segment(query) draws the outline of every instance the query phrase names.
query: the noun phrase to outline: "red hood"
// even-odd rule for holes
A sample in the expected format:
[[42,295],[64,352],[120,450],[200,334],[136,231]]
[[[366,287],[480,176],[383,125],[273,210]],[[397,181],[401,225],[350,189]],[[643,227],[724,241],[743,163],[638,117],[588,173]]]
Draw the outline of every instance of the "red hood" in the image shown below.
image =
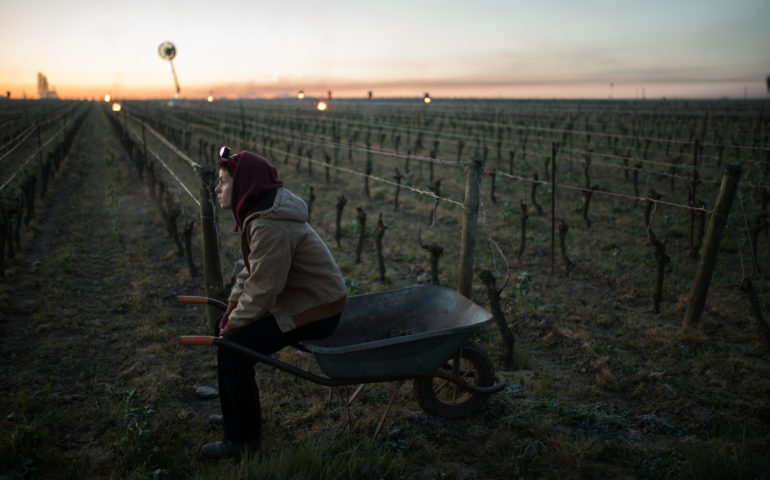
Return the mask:
[[232,197],[233,213],[238,230],[242,229],[243,222],[249,212],[255,205],[259,197],[268,192],[279,188],[284,185],[278,178],[278,173],[276,167],[263,157],[250,152],[245,151],[236,155],[237,165],[233,178],[233,186]]

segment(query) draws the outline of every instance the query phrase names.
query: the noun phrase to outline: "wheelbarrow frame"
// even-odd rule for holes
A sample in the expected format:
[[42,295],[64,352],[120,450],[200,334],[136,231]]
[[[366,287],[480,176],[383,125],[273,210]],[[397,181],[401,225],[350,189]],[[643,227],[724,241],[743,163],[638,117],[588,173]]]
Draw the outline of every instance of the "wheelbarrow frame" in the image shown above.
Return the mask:
[[[486,397],[503,389],[506,383],[503,377],[494,373],[494,366],[483,348],[467,339],[472,332],[491,319],[490,313],[449,288],[422,286],[352,297],[343,322],[331,337],[324,341],[310,341],[292,345],[297,349],[312,353],[322,370],[323,376],[298,367],[221,337],[213,336],[181,336],[179,340],[182,345],[203,345],[224,348],[319,385],[335,387],[397,381],[391,402],[404,380],[413,380],[418,402],[427,413],[452,418],[467,416],[485,401]],[[195,296],[179,296],[178,303],[211,305],[224,310],[228,305],[215,299]],[[435,388],[434,379],[439,379],[457,386],[448,403],[438,397],[437,389],[446,394],[446,385]],[[415,326],[418,333],[391,333],[390,328]],[[462,374],[473,373],[480,385],[475,385],[465,380]],[[462,361],[469,361],[470,369],[458,368]],[[457,396],[467,397],[457,404]]]
[[[487,395],[495,393],[503,389],[506,383],[502,376],[496,374],[496,384],[484,387],[471,384],[459,376],[440,370],[433,371],[428,374],[419,376],[394,374],[374,377],[362,377],[339,379],[319,375],[307,370],[300,368],[221,337],[205,336],[180,336],[179,341],[181,345],[218,346],[242,354],[254,360],[271,366],[308,381],[325,386],[333,387],[346,386],[369,383],[374,383],[425,378],[438,377],[456,384],[465,390],[476,394]],[[446,360],[452,360],[452,356]]]

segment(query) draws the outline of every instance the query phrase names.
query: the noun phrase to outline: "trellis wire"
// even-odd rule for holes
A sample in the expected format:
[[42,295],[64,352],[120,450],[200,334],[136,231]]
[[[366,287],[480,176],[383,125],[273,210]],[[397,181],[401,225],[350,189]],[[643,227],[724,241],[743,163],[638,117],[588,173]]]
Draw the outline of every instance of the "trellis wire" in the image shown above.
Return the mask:
[[[557,183],[556,188],[560,188],[583,192],[593,192],[593,194],[597,194],[632,200],[638,200],[642,201],[651,200],[649,197],[637,196],[630,195],[600,190],[593,190],[588,188]],[[510,174],[507,172],[497,170],[495,171],[489,171],[485,170],[485,173],[491,173],[516,180],[546,185],[553,185],[552,181],[540,180],[536,180],[518,175]],[[657,203],[687,210],[700,211],[710,214],[710,211],[702,207],[698,207],[659,200],[652,200]]]
[[8,156],[12,153],[20,146],[21,146],[32,133],[35,127],[34,125],[30,125],[26,131],[21,133],[15,138],[10,141],[0,148],[0,150],[4,150],[7,146],[16,141],[20,136],[24,135],[24,138],[18,141],[19,142],[15,145],[8,151],[0,157],[0,163]]
[[356,176],[368,178],[379,182],[409,190],[418,194],[459,206],[464,209],[464,203],[448,198],[439,196],[432,192],[401,184],[369,174],[360,172],[344,167],[329,164],[307,157],[297,155],[293,153],[287,152],[280,149],[273,149],[277,152],[295,158],[303,159],[325,168],[328,167],[339,171],[348,173]]
[[20,172],[24,170],[29,163],[34,160],[38,153],[44,149],[70,124],[72,120],[68,119],[66,123],[56,132],[42,145],[33,152],[20,166],[0,187],[0,192],[2,192],[15,178]]
[[[157,153],[151,148],[151,147],[146,146],[147,149],[155,158],[168,172],[172,177],[190,197],[195,202],[198,207],[200,207],[200,202],[197,197],[193,194],[185,184]],[[194,168],[197,167],[196,172],[200,167],[198,164],[191,160],[166,139],[156,132],[149,126],[145,125],[146,128],[159,140],[176,154],[190,163]],[[138,135],[134,134],[135,140],[142,145],[142,141],[138,140]],[[132,117],[135,121],[139,121],[136,117]],[[131,127],[126,127],[130,131]]]

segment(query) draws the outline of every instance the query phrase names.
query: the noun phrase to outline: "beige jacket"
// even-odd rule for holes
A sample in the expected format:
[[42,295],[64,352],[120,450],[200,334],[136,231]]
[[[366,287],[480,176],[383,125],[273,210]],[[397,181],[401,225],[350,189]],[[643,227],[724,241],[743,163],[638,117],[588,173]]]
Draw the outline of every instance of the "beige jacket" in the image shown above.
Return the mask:
[[308,212],[305,202],[286,188],[279,188],[272,206],[266,210],[251,213],[244,221],[242,236],[242,249],[246,266],[239,274],[228,300],[238,304],[228,317],[232,328],[239,328],[254,322],[269,312],[275,317],[279,327],[283,332],[341,313],[347,302],[346,289],[341,272],[327,246],[307,222]]

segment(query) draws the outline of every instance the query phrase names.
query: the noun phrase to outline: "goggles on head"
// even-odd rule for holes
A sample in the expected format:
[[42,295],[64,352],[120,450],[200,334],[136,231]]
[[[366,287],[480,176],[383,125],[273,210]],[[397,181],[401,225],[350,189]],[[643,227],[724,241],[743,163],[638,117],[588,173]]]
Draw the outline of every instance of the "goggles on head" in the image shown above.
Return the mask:
[[230,147],[226,146],[222,146],[219,153],[220,157],[226,160],[228,167],[232,176],[234,174],[238,164],[238,155],[230,155],[231,151]]

